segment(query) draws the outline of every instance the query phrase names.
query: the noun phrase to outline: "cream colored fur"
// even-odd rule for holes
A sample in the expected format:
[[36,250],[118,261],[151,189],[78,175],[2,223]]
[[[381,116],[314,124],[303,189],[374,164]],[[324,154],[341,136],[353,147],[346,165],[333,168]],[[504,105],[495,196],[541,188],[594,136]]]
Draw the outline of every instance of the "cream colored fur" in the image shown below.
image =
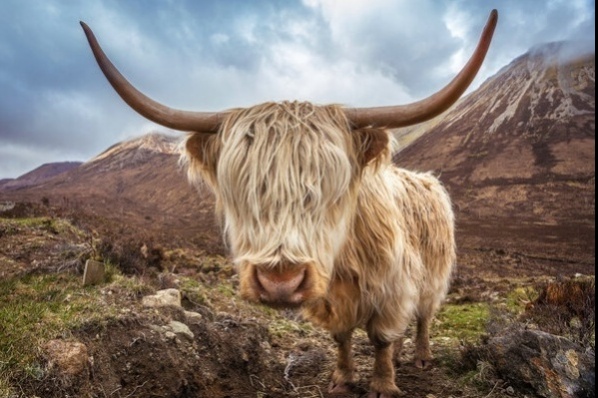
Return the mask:
[[[447,292],[451,273],[455,263],[454,222],[449,197],[437,179],[429,174],[420,174],[398,168],[391,163],[391,141],[389,133],[388,146],[367,165],[359,164],[368,142],[351,130],[341,108],[337,106],[318,107],[307,103],[285,103],[265,104],[233,111],[217,136],[204,139],[193,135],[188,139],[202,141],[202,153],[190,151],[196,145],[188,141],[185,157],[190,181],[197,183],[201,177],[211,185],[217,197],[217,209],[222,216],[226,235],[242,278],[247,268],[255,265],[275,267],[279,264],[313,263],[323,290],[303,305],[307,318],[330,330],[334,336],[349,334],[355,327],[365,327],[373,341],[391,342],[401,337],[413,317],[429,321]],[[427,341],[422,343],[421,352],[426,351]]]
[[[323,316],[318,316],[316,321],[334,333],[338,333],[374,322],[378,336],[386,341],[393,341],[402,336],[410,320],[419,313],[431,317],[447,293],[455,258],[453,215],[448,195],[438,181],[432,175],[415,173],[395,167],[389,162],[375,172],[367,171],[362,180],[359,197],[355,213],[354,227],[349,234],[345,249],[336,260],[335,273],[329,295],[325,300],[332,310]],[[337,295],[336,280],[341,287],[347,279],[357,286],[358,291],[346,296],[342,287]],[[308,308],[306,312],[319,312]]]

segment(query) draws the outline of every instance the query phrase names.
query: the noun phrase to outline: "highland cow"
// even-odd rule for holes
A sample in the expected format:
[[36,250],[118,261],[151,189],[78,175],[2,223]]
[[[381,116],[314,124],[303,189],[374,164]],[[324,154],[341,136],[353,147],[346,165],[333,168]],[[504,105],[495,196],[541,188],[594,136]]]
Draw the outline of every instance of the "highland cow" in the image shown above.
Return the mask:
[[266,103],[248,108],[212,113],[180,111],[165,106],[147,97],[132,86],[108,60],[88,27],[82,24],[98,64],[118,94],[133,108],[148,119],[174,129],[191,131],[184,144],[183,160],[187,167],[189,180],[195,185],[206,181],[216,195],[216,211],[222,216],[224,232],[240,277],[240,293],[243,298],[275,307],[301,307],[307,318],[330,331],[338,346],[338,359],[330,387],[331,392],[347,392],[355,374],[351,354],[351,335],[355,328],[364,327],[375,348],[375,362],[370,388],[370,397],[390,397],[400,392],[394,381],[393,350],[397,356],[405,330],[414,317],[417,323],[415,361],[417,366],[424,367],[430,363],[429,328],[432,317],[446,294],[455,260],[454,218],[449,197],[439,181],[430,174],[416,173],[398,168],[391,162],[392,140],[388,129],[415,124],[441,114],[462,95],[477,73],[488,49],[497,19],[497,12],[493,10],[475,52],[463,69],[446,87],[428,98],[408,105],[371,108],[345,108],[338,106],[318,106],[305,102]]

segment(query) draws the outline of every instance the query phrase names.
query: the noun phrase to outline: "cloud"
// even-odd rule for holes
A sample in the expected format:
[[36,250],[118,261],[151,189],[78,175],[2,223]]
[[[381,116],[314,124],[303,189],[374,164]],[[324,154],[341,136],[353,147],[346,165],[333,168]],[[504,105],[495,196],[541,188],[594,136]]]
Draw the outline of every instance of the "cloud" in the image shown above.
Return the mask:
[[[0,178],[18,176],[48,161],[87,160],[116,142],[157,128],[125,105],[105,80],[94,61],[78,22],[83,19],[92,28],[109,57],[130,81],[149,96],[172,107],[195,110],[215,111],[273,100],[307,100],[319,103],[341,103],[353,106],[371,106],[404,103],[423,98],[446,84],[463,65],[473,51],[492,5],[485,2],[466,0],[445,1],[441,0],[310,0],[281,2],[235,0],[207,2],[190,1],[101,0],[78,2],[20,0],[0,2]],[[595,10],[594,1],[574,0],[504,0],[499,3],[499,23],[491,49],[474,86],[538,43],[568,39],[575,40],[585,49],[594,50]]]

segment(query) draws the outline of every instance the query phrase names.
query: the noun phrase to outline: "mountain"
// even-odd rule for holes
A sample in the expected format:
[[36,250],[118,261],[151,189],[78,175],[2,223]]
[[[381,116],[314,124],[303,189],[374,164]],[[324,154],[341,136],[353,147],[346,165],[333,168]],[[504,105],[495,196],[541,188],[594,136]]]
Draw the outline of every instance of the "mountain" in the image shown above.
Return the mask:
[[189,185],[185,174],[178,164],[178,144],[181,138],[154,133],[116,144],[89,161],[60,175],[18,192],[2,192],[2,198],[6,200],[24,199],[37,202],[46,197],[50,204],[74,209],[78,213],[113,221],[124,233],[133,234],[139,231],[171,242],[180,239],[193,242],[197,246],[213,252],[222,252],[220,235],[212,213],[214,201],[212,194],[206,189],[198,191]]
[[438,174],[452,195],[464,246],[481,248],[499,245],[535,256],[558,258],[574,258],[578,261],[594,261],[595,250],[595,55],[570,57],[570,43],[553,43],[536,48],[513,61],[484,83],[480,88],[463,99],[414,142],[394,157],[395,162],[403,167],[425,171],[431,170]]
[[14,179],[4,179],[0,180],[0,190],[14,190],[28,187],[38,185],[51,178],[77,167],[83,163],[80,162],[57,162],[53,163],[46,163],[33,170]]
[[[408,169],[435,172],[445,184],[453,199],[457,220],[460,261],[479,261],[480,267],[489,265],[522,267],[530,259],[537,259],[567,270],[569,264],[593,265],[595,256],[595,106],[594,55],[583,57],[565,57],[568,49],[566,42],[539,47],[516,59],[484,83],[479,89],[462,99],[448,112],[426,123],[395,133],[406,147],[395,155],[394,162]],[[178,166],[178,137],[151,134],[136,139],[116,144],[86,163],[26,189],[0,192],[0,197],[7,200],[47,198],[51,203],[76,209],[76,213],[111,220],[125,232],[136,233],[147,232],[166,240],[183,240],[212,253],[224,253],[220,230],[213,214],[214,197],[207,189],[196,190],[188,185],[185,174]],[[488,253],[488,263],[468,257],[469,253]]]

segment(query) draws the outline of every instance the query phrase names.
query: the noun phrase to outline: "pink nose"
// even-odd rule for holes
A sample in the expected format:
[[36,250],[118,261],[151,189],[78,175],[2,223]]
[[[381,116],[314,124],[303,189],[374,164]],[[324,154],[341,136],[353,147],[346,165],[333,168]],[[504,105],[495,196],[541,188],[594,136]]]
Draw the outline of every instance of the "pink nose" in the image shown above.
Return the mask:
[[306,283],[307,275],[305,266],[298,265],[283,269],[275,268],[264,268],[256,267],[256,277],[260,299],[265,303],[277,305],[298,305],[304,301],[307,288]]

